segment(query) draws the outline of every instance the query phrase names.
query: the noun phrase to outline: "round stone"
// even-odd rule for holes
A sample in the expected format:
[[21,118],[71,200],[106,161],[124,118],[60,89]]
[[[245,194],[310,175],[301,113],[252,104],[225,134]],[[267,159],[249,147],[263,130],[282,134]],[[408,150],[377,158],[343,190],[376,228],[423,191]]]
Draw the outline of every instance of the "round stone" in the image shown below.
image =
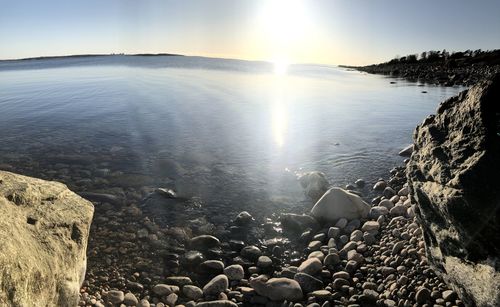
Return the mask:
[[266,269],[272,267],[273,263],[272,259],[270,257],[266,256],[260,256],[257,261],[257,267],[261,268],[262,269]]
[[244,278],[244,270],[242,266],[238,264],[234,264],[229,266],[224,269],[224,273],[228,278],[229,280],[233,280],[238,281]]
[[425,288],[422,288],[418,290],[416,294],[415,299],[418,302],[416,303],[423,304],[430,300],[431,291],[429,289]]
[[185,285],[182,289],[183,294],[184,294],[188,299],[195,300],[195,301],[203,297],[203,291],[199,287],[192,285]]

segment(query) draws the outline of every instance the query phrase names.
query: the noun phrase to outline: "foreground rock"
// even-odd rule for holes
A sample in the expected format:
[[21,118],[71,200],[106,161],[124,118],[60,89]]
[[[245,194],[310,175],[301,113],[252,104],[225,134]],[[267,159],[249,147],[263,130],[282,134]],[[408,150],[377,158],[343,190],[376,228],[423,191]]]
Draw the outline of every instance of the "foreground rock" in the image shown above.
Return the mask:
[[435,116],[428,117],[414,132],[415,150],[407,167],[411,193],[418,203],[417,217],[422,225],[429,259],[434,266],[457,291],[466,305],[489,306],[500,306],[500,274],[498,270],[499,264],[500,241],[498,220],[500,204],[500,138],[499,134],[500,112],[500,75],[491,80],[479,84],[469,90],[447,100],[440,105]]
[[63,184],[28,177],[0,171],[0,306],[77,306],[79,298],[79,290],[86,271],[86,251],[90,225],[94,209],[92,204],[71,191]]
[[367,217],[371,207],[359,196],[337,187],[333,187],[326,192],[318,201],[312,209],[311,213],[316,219],[333,222],[341,218],[352,219],[358,219]]

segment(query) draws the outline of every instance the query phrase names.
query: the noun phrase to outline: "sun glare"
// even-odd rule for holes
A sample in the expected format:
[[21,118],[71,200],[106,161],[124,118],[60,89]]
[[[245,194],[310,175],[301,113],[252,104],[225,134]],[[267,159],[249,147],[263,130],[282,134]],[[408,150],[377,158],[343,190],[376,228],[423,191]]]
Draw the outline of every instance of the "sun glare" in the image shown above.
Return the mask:
[[306,34],[309,30],[311,24],[308,15],[304,0],[270,0],[265,2],[262,8],[258,19],[259,31],[260,35],[265,38],[265,43],[269,57],[274,64],[274,72],[279,75],[286,73],[286,69],[289,62],[288,59],[293,59],[306,48],[304,42],[306,39]]
[[276,59],[278,60],[273,60],[274,70],[274,74],[279,75],[284,75],[287,73],[288,63],[286,60],[280,59]]

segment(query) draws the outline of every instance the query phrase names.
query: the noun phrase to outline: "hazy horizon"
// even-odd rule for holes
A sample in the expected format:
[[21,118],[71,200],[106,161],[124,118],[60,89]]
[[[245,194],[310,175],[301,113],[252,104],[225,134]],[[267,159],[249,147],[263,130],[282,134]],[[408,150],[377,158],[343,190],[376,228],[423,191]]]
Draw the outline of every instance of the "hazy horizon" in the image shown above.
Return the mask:
[[494,34],[500,30],[500,3],[496,1],[483,1],[479,3],[447,0],[438,2],[422,1],[418,3],[389,0],[375,3],[365,0],[353,2],[349,1],[261,0],[257,1],[225,0],[185,2],[150,0],[141,1],[121,0],[97,1],[98,0],[68,2],[55,0],[41,2],[26,0],[6,2],[0,12],[0,60],[50,56],[61,56],[85,54],[105,54],[172,53],[181,55],[293,63],[362,65],[383,62],[396,56],[422,52],[428,50],[500,49],[500,36]]

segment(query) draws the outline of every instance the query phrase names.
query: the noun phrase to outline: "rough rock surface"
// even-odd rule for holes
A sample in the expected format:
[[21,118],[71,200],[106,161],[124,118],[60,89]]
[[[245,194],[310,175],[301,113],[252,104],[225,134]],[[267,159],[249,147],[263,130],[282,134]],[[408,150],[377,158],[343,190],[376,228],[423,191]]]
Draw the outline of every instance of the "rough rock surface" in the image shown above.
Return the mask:
[[499,221],[500,191],[500,75],[483,82],[441,103],[436,114],[427,118],[414,132],[415,149],[407,168],[408,178],[412,195],[418,203],[417,216],[423,227],[427,253],[432,264],[455,289],[466,305],[489,306],[500,306],[500,263],[499,254],[500,250]]
[[92,204],[69,190],[64,184],[42,180],[0,171],[0,306],[77,306],[79,298],[79,290],[86,271],[86,251],[90,225],[94,209]]
[[370,205],[363,201],[363,199],[357,195],[337,187],[333,187],[326,192],[318,201],[311,210],[312,215],[319,220],[324,220],[333,222],[341,218],[356,219],[365,218],[368,214],[370,210]]

